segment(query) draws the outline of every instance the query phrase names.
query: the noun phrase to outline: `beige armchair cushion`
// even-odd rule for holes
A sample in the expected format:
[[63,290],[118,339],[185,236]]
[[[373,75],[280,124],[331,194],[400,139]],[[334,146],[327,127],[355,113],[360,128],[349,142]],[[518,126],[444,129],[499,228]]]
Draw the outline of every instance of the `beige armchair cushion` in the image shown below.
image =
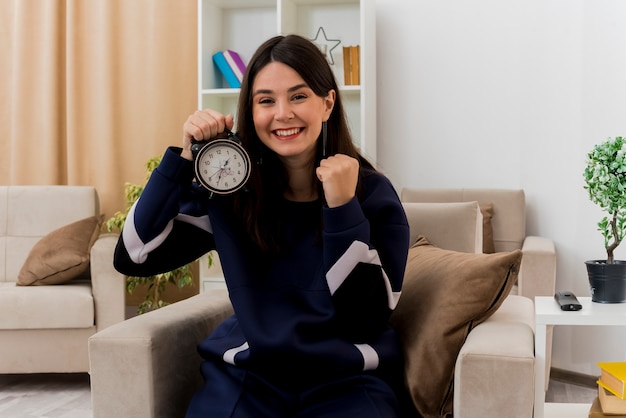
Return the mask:
[[442,249],[431,245],[426,238],[420,236],[414,246],[410,247],[402,293],[398,304],[391,318],[391,323],[398,332],[404,350],[406,381],[412,399],[418,411],[425,418],[452,415],[454,369],[456,360],[470,330],[487,319],[498,309],[516,281],[522,257],[521,250],[491,254],[474,254]]
[[90,257],[90,250],[98,236],[103,215],[88,217],[56,229],[49,233],[38,241],[30,251],[19,273],[16,285],[20,286],[61,284],[79,277],[88,270]]
[[433,245],[451,250],[474,253],[482,251],[483,242],[482,229],[482,215],[477,202],[429,203],[402,202],[410,227],[410,244],[415,243],[419,236],[425,236]]
[[406,202],[467,202],[476,201],[481,205],[492,204],[494,209],[493,217],[491,222],[493,233],[494,247],[496,252],[504,252],[521,248],[526,235],[526,216],[525,195],[523,189],[469,189],[465,188],[455,189],[438,188],[433,189],[405,188],[401,190],[401,201]]

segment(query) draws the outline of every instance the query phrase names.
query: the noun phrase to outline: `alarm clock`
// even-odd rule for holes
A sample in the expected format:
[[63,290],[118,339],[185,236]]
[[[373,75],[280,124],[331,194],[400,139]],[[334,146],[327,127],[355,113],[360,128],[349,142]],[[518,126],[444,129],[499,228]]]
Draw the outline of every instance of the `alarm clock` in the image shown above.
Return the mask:
[[248,153],[243,147],[240,139],[231,130],[226,130],[227,137],[206,141],[192,141],[191,151],[193,156],[196,179],[202,186],[213,193],[223,195],[231,194],[243,188],[250,176],[251,170],[251,161]]

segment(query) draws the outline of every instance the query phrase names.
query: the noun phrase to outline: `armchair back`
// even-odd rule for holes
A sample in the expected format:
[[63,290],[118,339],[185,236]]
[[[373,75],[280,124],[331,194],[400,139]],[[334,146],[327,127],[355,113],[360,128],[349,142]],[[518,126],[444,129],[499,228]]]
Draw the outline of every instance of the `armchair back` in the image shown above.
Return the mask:
[[401,192],[401,201],[406,202],[466,202],[477,201],[480,205],[493,204],[494,214],[491,222],[495,251],[499,252],[510,251],[522,248],[523,243],[526,236],[526,213],[525,194],[523,189],[494,189],[472,188],[442,188],[438,189],[418,188],[404,188]]

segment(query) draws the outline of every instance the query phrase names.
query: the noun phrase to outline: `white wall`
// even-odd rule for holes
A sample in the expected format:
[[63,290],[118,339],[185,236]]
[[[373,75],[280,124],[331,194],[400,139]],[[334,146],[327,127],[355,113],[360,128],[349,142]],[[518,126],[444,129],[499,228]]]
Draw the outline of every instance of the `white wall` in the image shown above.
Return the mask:
[[[586,153],[597,143],[611,136],[626,134],[626,1],[619,0],[375,0],[377,16],[378,128],[378,163],[400,191],[401,187],[496,187],[525,189],[528,208],[527,233],[550,237],[555,241],[558,257],[557,290],[571,290],[581,296],[590,296],[584,260],[605,258],[602,236],[596,231],[596,223],[604,214],[586,198],[582,175]],[[622,341],[626,335],[626,328],[604,328],[594,329],[559,327],[555,331],[552,366],[587,374],[597,374],[596,361],[625,361],[626,349]],[[617,258],[626,259],[626,244],[616,252]]]

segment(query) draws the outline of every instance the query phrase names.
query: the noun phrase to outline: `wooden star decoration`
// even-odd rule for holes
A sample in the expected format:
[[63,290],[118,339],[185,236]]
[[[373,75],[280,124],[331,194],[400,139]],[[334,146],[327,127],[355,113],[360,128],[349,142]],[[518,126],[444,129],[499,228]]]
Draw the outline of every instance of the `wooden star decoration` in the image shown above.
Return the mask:
[[[315,37],[312,41],[318,46],[323,53],[325,53],[326,57],[330,64],[330,65],[334,65],[334,60],[332,55],[332,51],[337,47],[338,47],[341,41],[337,39],[328,39],[326,34],[324,28],[320,26],[317,33]],[[321,33],[323,35],[323,39],[318,40]]]

